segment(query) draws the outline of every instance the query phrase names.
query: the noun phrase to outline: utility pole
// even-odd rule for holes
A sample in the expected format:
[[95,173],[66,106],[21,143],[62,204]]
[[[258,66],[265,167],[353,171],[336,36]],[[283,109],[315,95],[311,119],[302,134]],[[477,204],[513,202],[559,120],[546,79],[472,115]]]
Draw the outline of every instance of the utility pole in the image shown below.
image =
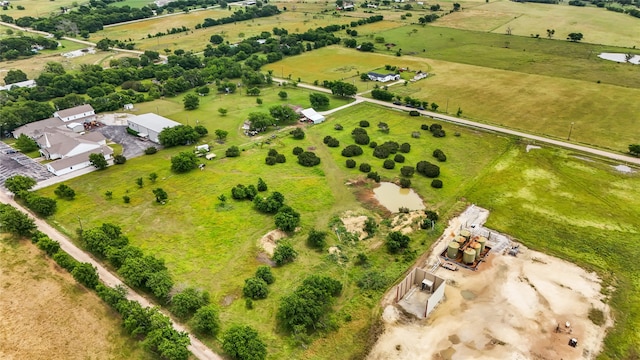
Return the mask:
[[570,129],[567,139],[569,142],[570,138],[574,124],[574,122],[571,122],[570,127]]

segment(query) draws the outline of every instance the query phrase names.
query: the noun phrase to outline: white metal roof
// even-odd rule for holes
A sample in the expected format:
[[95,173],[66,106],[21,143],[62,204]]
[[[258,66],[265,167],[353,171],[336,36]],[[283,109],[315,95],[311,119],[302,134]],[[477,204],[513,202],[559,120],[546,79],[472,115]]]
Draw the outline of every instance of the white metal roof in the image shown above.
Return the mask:
[[322,121],[326,118],[325,117],[318,113],[312,108],[308,108],[301,111],[302,114],[307,118],[315,122],[318,121]]
[[177,122],[153,113],[147,113],[128,119],[128,121],[144,128],[149,129],[155,132],[161,132],[163,129],[177,126],[181,124]]

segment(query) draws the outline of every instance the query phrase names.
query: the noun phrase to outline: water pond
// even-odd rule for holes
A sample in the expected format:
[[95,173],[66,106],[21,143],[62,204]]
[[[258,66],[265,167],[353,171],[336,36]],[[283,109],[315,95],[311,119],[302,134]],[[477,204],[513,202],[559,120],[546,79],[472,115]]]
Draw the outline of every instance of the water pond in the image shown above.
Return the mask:
[[411,189],[404,189],[390,182],[382,182],[379,187],[378,187],[373,190],[376,200],[383,206],[393,213],[399,212],[399,208],[404,207],[410,210],[419,210],[426,209],[422,201],[422,200],[416,192]]

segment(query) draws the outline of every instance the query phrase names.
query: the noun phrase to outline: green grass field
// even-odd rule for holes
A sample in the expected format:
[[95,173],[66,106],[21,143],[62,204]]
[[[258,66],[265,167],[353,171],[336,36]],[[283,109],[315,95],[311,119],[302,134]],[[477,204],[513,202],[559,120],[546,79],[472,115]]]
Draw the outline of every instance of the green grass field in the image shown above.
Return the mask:
[[[360,172],[347,170],[338,149],[329,149],[322,142],[323,137],[330,134],[340,138],[344,146],[351,142],[347,133],[363,118],[386,121],[392,127],[389,135],[378,134],[371,128],[372,138],[378,141],[392,139],[413,144],[411,153],[407,154],[407,165],[423,159],[432,160],[431,153],[435,147],[441,147],[451,159],[441,167],[445,188],[439,193],[429,187],[430,179],[414,176],[415,187],[427,202],[427,206],[447,213],[459,207],[459,198],[486,166],[507,149],[509,143],[507,139],[446,125],[447,132],[460,131],[462,136],[436,139],[425,132],[420,139],[411,139],[408,123],[418,131],[423,122],[405,114],[369,105],[359,105],[330,118],[325,124],[311,127],[305,140],[298,141],[286,136],[272,142],[272,146],[287,157],[287,163],[269,167],[263,163],[268,149],[245,144],[239,158],[224,158],[207,163],[205,170],[179,175],[171,173],[169,158],[179,151],[190,151],[192,147],[164,150],[154,155],[129,160],[124,167],[117,166],[66,182],[79,194],[73,202],[59,201],[59,211],[49,220],[68,234],[74,234],[78,219],[70,214],[80,214],[84,228],[106,222],[120,224],[133,243],[166,260],[178,285],[196,285],[211,292],[213,302],[220,304],[235,298],[229,306],[222,306],[221,318],[225,327],[233,323],[246,323],[256,327],[267,340],[272,359],[286,357],[312,359],[335,358],[364,351],[367,327],[377,319],[377,301],[382,292],[364,293],[354,285],[363,270],[350,263],[340,265],[323,254],[307,248],[304,240],[311,227],[328,231],[329,219],[347,210],[374,215],[356,200],[355,189],[345,186],[345,181],[363,176]],[[218,211],[216,197],[223,193],[230,197],[230,188],[239,183],[255,183],[261,176],[273,191],[283,192],[290,206],[302,213],[302,231],[291,239],[300,256],[295,263],[274,270],[277,280],[268,299],[255,302],[255,310],[246,310],[241,295],[243,279],[251,276],[260,263],[258,242],[262,235],[274,228],[272,217],[256,213],[249,202],[229,200],[232,210]],[[346,290],[335,307],[340,330],[326,334],[305,351],[274,330],[278,298],[289,293],[306,275],[314,272],[331,275],[344,282]],[[360,251],[368,252],[373,269],[383,271],[389,279],[397,279],[410,263],[390,255],[380,245],[380,237],[352,245],[338,243],[336,236],[330,236],[329,243],[339,245],[350,260]],[[294,146],[315,147],[323,163],[316,168],[304,168],[297,164],[291,151]],[[422,253],[439,234],[422,232],[413,236],[412,247]],[[356,160],[368,159],[383,176],[391,179],[399,175],[399,169],[386,171],[370,155],[372,149],[366,148],[367,155]],[[163,206],[154,204],[151,190],[160,186],[169,193],[169,202]],[[157,184],[147,184],[140,190],[135,183],[136,177],[146,178],[151,171],[159,174]],[[472,162],[464,160],[470,146],[484,149],[481,156]],[[346,129],[340,134],[332,128],[339,121]],[[222,156],[226,146],[215,145],[213,151]],[[106,200],[103,195],[106,190],[113,191],[113,200]],[[245,143],[250,139],[230,138],[230,143]],[[121,199],[125,194],[131,197],[131,204],[124,204]],[[352,314],[353,322],[342,321],[347,314]],[[53,188],[40,191],[51,196]],[[218,345],[211,339],[206,339],[213,347]]]
[[492,211],[486,226],[509,234],[521,240],[527,245],[543,252],[558,256],[588,269],[597,271],[605,280],[605,285],[615,286],[618,290],[612,293],[605,286],[603,291],[611,295],[610,302],[616,324],[606,338],[604,351],[598,359],[632,359],[640,345],[640,333],[636,331],[640,323],[640,284],[637,280],[640,275],[640,267],[636,260],[640,253],[636,242],[640,233],[640,194],[636,190],[639,178],[638,173],[631,175],[619,173],[609,165],[582,159],[578,155],[555,149],[544,149],[525,152],[522,145],[508,152],[479,178],[466,196],[469,200]]
[[563,3],[556,5],[529,3],[520,3],[500,0],[487,3],[483,2],[475,5],[463,6],[464,10],[444,17],[432,24],[439,27],[475,30],[500,34],[505,34],[507,27],[511,27],[513,35],[527,36],[538,34],[542,37],[547,37],[546,29],[555,29],[554,38],[564,40],[570,32],[580,32],[584,34],[584,42],[632,48],[633,46],[640,47],[640,42],[637,35],[640,31],[640,22],[637,18],[595,7],[576,7]]

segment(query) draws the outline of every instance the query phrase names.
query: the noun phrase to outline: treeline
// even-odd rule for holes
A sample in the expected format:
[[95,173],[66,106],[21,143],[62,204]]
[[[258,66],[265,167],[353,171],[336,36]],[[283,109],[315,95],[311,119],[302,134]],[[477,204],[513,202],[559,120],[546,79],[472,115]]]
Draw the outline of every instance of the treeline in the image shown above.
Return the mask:
[[272,5],[268,5],[261,7],[247,7],[244,11],[241,9],[234,12],[231,16],[218,19],[205,18],[203,23],[195,26],[196,29],[204,28],[241,21],[249,20],[257,18],[273,16],[279,14],[280,10],[276,6]]
[[17,36],[15,37],[9,37],[0,40],[0,60],[10,60],[15,59],[21,56],[32,56],[37,52],[38,48],[51,49],[56,49],[58,46],[58,42],[53,40],[48,39],[41,36],[32,37],[28,36]]
[[188,348],[190,341],[187,333],[177,331],[173,328],[171,320],[156,308],[144,308],[136,301],[126,300],[126,289],[122,287],[111,288],[101,283],[96,269],[92,264],[78,262],[61,249],[59,243],[51,239],[45,234],[37,230],[34,221],[25,214],[9,205],[0,204],[0,230],[13,235],[23,237],[30,237],[32,242],[63,268],[70,272],[77,282],[90,289],[95,290],[98,296],[117,311],[122,317],[122,325],[131,337],[142,341],[145,348],[168,360],[187,360],[190,355]]

